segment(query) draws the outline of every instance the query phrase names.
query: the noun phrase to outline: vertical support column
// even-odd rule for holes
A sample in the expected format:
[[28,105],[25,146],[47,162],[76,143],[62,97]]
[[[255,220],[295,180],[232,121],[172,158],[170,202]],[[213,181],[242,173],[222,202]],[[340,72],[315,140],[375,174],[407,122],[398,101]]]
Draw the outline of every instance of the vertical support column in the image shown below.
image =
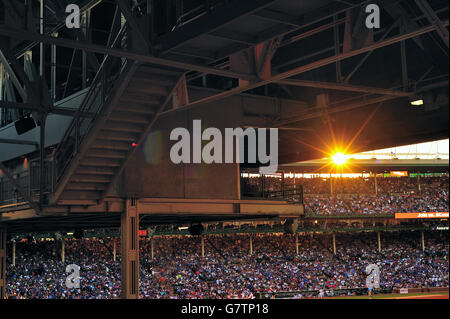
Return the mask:
[[40,147],[39,154],[39,207],[41,210],[45,202],[45,197],[44,195],[47,182],[46,180],[45,157],[45,136],[46,118],[46,114],[43,112],[41,112],[40,117],[40,132],[39,137],[40,135],[39,149]]
[[[57,58],[57,49],[56,45],[52,45],[51,48],[51,96],[53,104],[56,100],[56,80]],[[54,33],[53,36],[57,37],[59,33]]]
[[202,234],[201,239],[201,255],[203,259],[205,256],[205,246],[204,237]]
[[377,178],[377,174],[375,173],[374,185],[375,189],[375,195],[378,195],[378,189]]
[[377,232],[377,236],[378,248],[378,252],[381,252],[381,239],[380,232]]
[[421,176],[419,171],[417,176],[418,182],[418,190],[420,193],[421,189]]
[[425,250],[425,242],[424,237],[424,233],[422,230],[421,235],[421,240],[422,252],[426,251]]
[[154,260],[154,239],[152,236],[151,241],[151,259]]
[[237,196],[238,200],[240,200],[242,199],[241,182],[242,177],[240,171],[240,163],[236,164],[237,176]]
[[334,256],[336,253],[336,241],[335,234],[333,231],[332,236],[333,252]]
[[61,260],[64,264],[65,262],[65,241],[63,238],[61,241]]
[[6,299],[6,284],[7,286],[6,277],[6,255],[7,257],[6,248],[6,229],[0,229],[0,299]]
[[16,244],[15,239],[12,244],[12,265],[15,266],[16,266]]
[[[42,41],[40,44],[40,55],[39,74],[40,78],[43,78],[45,69],[44,62],[45,64],[45,55],[44,44]],[[40,0],[40,19],[39,23],[40,27],[40,34],[43,35],[44,33],[44,6],[45,8],[44,0]]]
[[[89,26],[90,20],[90,10],[87,10],[87,11],[83,13],[81,17],[82,23],[82,32],[84,33],[86,41],[90,41],[90,29],[89,31],[90,24]],[[83,89],[87,87],[88,74],[88,70],[87,55],[86,51],[82,51],[82,87]]]
[[299,248],[298,237],[298,233],[296,233],[295,236],[295,243],[296,253],[298,256],[299,252]]
[[138,199],[132,198],[126,200],[125,210],[122,214],[121,219],[121,299],[138,299],[139,295],[139,233],[138,235],[139,227],[139,220]]
[[113,261],[116,262],[117,258],[117,251],[116,244],[116,240],[114,237],[113,242]]
[[249,244],[250,248],[250,255],[253,255],[253,238],[254,237],[250,236],[250,240]]

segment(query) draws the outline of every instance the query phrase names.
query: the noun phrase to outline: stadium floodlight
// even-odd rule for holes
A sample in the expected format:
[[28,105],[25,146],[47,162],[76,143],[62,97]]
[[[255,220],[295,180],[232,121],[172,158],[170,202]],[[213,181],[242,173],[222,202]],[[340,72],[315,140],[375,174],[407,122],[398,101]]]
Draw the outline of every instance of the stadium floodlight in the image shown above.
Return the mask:
[[335,154],[331,157],[331,158],[334,163],[339,166],[340,166],[345,164],[347,160],[347,156],[345,154],[339,152]]
[[411,101],[411,105],[416,106],[420,106],[424,105],[424,103],[423,99],[416,99],[418,100],[413,100]]
[[410,97],[410,104],[413,106],[420,106],[424,105],[424,100],[422,96],[420,95],[415,95]]

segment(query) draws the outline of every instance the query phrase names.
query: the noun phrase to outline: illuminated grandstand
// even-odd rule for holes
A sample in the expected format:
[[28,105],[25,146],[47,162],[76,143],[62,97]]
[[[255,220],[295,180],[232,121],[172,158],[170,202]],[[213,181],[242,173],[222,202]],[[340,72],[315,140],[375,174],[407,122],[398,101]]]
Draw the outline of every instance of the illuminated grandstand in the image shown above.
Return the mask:
[[[448,0],[423,0],[372,1],[360,0],[147,0],[0,0],[0,299],[295,299],[414,293],[448,295],[449,134],[448,61]],[[366,278],[376,278],[373,268],[383,274],[376,284]]]

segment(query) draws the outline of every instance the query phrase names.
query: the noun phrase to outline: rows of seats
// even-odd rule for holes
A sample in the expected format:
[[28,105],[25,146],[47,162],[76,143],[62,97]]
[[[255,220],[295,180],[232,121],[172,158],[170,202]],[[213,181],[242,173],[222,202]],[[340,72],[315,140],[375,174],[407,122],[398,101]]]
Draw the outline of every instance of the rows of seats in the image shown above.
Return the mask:
[[[425,233],[425,252],[421,248],[420,233],[410,232],[382,233],[380,253],[377,248],[376,233],[336,234],[337,255],[332,254],[331,235],[305,234],[299,236],[299,248],[296,254],[294,235],[280,234],[252,235],[253,254],[250,254],[250,235],[223,235],[207,236],[205,242],[205,257],[201,255],[201,237],[167,236],[154,238],[154,259],[151,258],[151,245],[149,239],[142,239],[140,243],[140,298],[253,298],[262,293],[289,291],[301,291],[298,296],[303,298],[314,296],[312,291],[325,290],[331,295],[340,289],[349,289],[365,287],[366,274],[365,269],[368,264],[375,263],[381,270],[381,289],[429,287],[448,287],[448,233],[430,232]],[[120,248],[117,242],[118,260],[112,261],[113,238],[65,240],[65,262],[61,262],[59,242],[51,241],[17,243],[15,266],[8,264],[8,293],[10,298],[120,298]],[[65,286],[66,275],[65,270],[66,266],[74,263],[81,267],[81,289],[70,289]]]

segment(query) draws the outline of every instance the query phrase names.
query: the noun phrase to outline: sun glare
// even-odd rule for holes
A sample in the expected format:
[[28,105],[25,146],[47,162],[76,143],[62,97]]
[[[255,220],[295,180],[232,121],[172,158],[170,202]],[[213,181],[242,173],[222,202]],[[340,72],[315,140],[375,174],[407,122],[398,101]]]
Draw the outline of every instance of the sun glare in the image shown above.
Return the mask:
[[334,163],[339,166],[344,165],[346,163],[347,159],[346,155],[342,153],[337,153],[333,155],[332,158],[331,158]]

